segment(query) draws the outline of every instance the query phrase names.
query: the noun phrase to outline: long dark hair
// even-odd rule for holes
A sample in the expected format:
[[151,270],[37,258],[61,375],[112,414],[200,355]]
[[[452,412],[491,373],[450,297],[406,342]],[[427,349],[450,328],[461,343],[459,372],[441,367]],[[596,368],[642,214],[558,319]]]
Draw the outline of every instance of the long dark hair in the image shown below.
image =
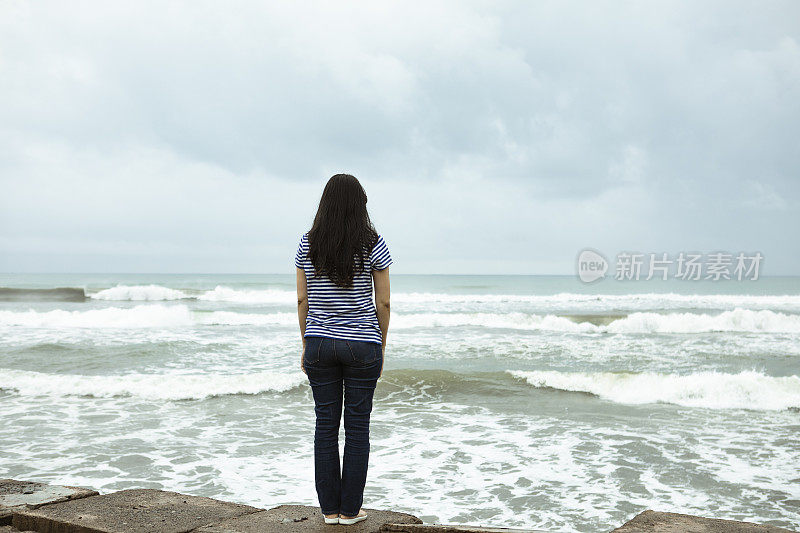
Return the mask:
[[347,174],[336,174],[329,179],[324,189],[312,227],[308,234],[309,247],[308,256],[314,267],[316,276],[326,276],[339,287],[352,287],[355,273],[364,269],[370,252],[377,241],[378,235],[371,221],[366,207],[367,196],[362,186],[354,176]]

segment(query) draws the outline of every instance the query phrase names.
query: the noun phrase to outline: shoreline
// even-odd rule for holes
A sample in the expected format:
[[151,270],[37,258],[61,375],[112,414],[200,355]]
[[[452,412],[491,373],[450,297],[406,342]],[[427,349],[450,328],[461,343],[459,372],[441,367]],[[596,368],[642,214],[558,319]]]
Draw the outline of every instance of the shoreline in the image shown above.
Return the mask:
[[[156,489],[127,489],[104,494],[87,487],[52,485],[31,481],[0,479],[0,533],[24,533],[32,531],[40,533],[248,533],[262,532],[269,533],[316,531],[335,532],[337,528],[364,533],[520,533],[543,530],[518,529],[455,524],[427,524],[410,514],[364,508],[370,517],[366,520],[351,526],[325,525],[318,507],[297,505],[282,505],[268,509],[215,499]],[[616,533],[675,533],[679,532],[793,533],[789,530],[775,526],[673,513],[645,510],[611,532]]]

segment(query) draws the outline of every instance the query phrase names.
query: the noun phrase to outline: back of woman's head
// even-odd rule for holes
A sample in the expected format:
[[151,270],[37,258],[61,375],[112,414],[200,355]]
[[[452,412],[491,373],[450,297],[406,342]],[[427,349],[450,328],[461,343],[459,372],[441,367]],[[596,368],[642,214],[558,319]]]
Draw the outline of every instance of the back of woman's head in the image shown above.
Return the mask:
[[330,178],[324,189],[312,227],[308,234],[309,247],[308,256],[313,265],[317,276],[327,276],[337,285],[343,287],[351,287],[355,273],[364,269],[370,252],[377,241],[377,233],[370,220],[366,206],[367,196],[362,186],[354,176],[347,174],[336,174]]

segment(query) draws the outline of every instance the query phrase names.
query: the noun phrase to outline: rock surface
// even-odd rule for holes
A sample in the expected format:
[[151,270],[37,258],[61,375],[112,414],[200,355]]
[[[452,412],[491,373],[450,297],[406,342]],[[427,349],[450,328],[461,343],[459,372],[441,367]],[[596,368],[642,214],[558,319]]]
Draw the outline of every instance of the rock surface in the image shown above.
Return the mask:
[[22,532],[14,527],[9,525],[4,525],[6,526],[0,526],[0,533],[30,533],[30,530]]
[[156,532],[171,533],[186,532],[199,527],[233,517],[260,511],[260,508],[213,499],[154,489],[130,489],[112,493],[47,505],[38,509],[14,512],[12,522],[13,527],[21,530],[30,529],[40,532],[55,533],[139,532],[144,533]]
[[[0,478],[0,533],[298,533],[302,532],[349,533],[529,533],[533,530],[439,524],[424,524],[414,515],[365,508],[369,516],[366,520],[350,526],[325,524],[317,506],[282,505],[269,510],[210,498],[154,489],[129,489],[102,495],[85,487],[58,486]],[[767,525],[646,510],[611,533],[792,533],[788,529]]]
[[792,533],[790,530],[774,526],[727,520],[706,518],[690,515],[646,510],[622,526],[612,531],[612,533],[739,533]]
[[293,533],[317,531],[335,533],[377,533],[383,525],[389,522],[396,523],[421,524],[421,520],[414,516],[408,514],[363,508],[368,515],[367,519],[352,525],[339,525],[325,524],[319,508],[315,507],[295,505],[282,505],[271,509],[230,519],[214,524],[199,528],[191,533]]
[[34,509],[46,504],[60,502],[97,495],[97,491],[88,488],[80,487],[52,485],[41,483],[8,479],[0,479],[0,525],[7,525],[11,523],[13,511],[17,510]]

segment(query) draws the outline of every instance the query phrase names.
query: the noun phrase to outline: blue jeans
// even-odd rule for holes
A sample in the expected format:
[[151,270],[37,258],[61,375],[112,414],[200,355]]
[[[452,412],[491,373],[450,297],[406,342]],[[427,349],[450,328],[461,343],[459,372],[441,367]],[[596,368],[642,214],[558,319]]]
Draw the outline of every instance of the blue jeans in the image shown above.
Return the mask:
[[[316,420],[314,443],[315,471],[315,484],[321,510],[325,515],[340,513],[346,516],[356,516],[361,508],[367,472],[369,452],[369,425],[374,391],[383,365],[383,356],[381,344],[319,337],[307,337],[303,358],[303,363],[313,392]],[[338,435],[343,403],[344,410],[345,444],[343,461],[340,474]]]

